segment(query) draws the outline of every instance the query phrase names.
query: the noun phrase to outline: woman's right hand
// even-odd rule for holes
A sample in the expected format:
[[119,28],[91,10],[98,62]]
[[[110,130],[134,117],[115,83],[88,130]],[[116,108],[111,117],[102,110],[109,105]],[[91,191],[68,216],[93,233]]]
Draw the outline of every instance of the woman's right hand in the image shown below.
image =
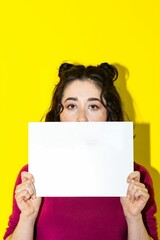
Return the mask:
[[36,220],[39,210],[41,204],[42,198],[38,197],[36,197],[36,192],[34,184],[34,178],[32,174],[24,171],[21,174],[22,183],[18,185],[17,186],[15,192],[15,198],[18,206],[21,212],[21,216],[22,216],[28,219]]

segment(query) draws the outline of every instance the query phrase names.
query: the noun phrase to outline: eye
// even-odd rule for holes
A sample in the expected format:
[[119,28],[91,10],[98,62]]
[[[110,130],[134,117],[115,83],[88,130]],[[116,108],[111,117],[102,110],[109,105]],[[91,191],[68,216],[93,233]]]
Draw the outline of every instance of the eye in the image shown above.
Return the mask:
[[89,109],[94,110],[98,110],[99,108],[99,106],[95,104],[93,104],[89,106]]
[[76,105],[74,104],[69,104],[69,106],[68,104],[66,108],[70,110],[76,109]]

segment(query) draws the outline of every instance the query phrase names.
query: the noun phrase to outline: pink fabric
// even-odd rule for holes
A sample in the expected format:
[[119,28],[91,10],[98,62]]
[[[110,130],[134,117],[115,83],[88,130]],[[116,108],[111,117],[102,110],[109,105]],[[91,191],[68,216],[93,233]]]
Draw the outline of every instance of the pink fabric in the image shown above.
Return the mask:
[[[37,221],[35,225],[35,240],[49,240],[47,239],[56,240],[95,240],[99,239],[104,240],[108,239],[113,240],[127,240],[127,227],[120,201],[121,200],[117,197],[62,197],[48,197],[43,199],[42,205]],[[154,240],[158,240],[156,222],[154,215],[156,211],[156,204],[155,204],[153,191],[151,178],[145,168],[135,163],[135,170],[139,170],[141,173],[141,181],[145,183],[149,190],[150,198],[145,208],[142,213],[144,222],[148,232]],[[9,219],[8,227],[4,236],[4,239],[11,234],[14,230],[18,222],[20,212],[17,206],[15,199],[13,197],[13,209],[12,214]],[[15,186],[21,182],[20,174],[19,173]],[[28,167],[27,165],[20,171],[28,171]]]

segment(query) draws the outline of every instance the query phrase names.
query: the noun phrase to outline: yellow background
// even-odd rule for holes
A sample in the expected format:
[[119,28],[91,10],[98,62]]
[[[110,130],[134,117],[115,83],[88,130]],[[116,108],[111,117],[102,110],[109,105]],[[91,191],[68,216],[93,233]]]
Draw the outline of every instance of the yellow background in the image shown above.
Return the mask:
[[[160,194],[159,190],[160,176],[160,148],[159,144],[160,126],[160,25],[160,0],[145,1],[134,0],[136,1],[116,0],[111,1],[103,0],[96,1],[86,0],[77,1],[69,0],[55,1],[49,0],[43,1],[39,0],[19,0],[9,1],[5,0],[0,3],[0,74],[0,144],[1,148],[0,153],[1,164],[0,171],[0,239],[2,239],[11,210],[12,194],[14,183],[17,175],[22,166],[27,163],[27,125],[29,121],[39,121],[48,108],[53,88],[57,78],[57,70],[60,64],[65,61],[86,64],[98,64],[106,61],[117,66],[120,74],[119,79],[116,83],[122,97],[129,118],[136,123],[135,132],[135,160],[148,168],[153,178],[158,209],[160,209]],[[159,212],[158,219],[160,225]]]

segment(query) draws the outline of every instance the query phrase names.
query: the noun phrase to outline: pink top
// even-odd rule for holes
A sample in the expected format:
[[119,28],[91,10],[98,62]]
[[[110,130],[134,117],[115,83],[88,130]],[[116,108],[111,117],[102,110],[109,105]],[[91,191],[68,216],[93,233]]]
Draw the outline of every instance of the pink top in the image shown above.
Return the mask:
[[[105,240],[107,239],[112,240],[127,240],[127,226],[120,201],[119,197],[45,197],[43,200],[41,209],[35,225],[35,240],[49,240],[47,239],[56,240],[98,240],[96,239]],[[145,168],[135,163],[135,170],[141,171],[141,181],[148,187],[150,198],[145,208],[142,213],[145,226],[149,234],[154,240],[158,240],[157,227],[156,220],[154,216],[156,209],[156,205],[154,200],[154,196],[151,178]],[[13,208],[12,213],[9,219],[8,227],[4,236],[4,239],[8,237],[14,230],[19,220],[20,211],[13,197]],[[15,186],[21,183],[21,178],[19,173]],[[20,171],[28,171],[28,165],[27,165]]]

